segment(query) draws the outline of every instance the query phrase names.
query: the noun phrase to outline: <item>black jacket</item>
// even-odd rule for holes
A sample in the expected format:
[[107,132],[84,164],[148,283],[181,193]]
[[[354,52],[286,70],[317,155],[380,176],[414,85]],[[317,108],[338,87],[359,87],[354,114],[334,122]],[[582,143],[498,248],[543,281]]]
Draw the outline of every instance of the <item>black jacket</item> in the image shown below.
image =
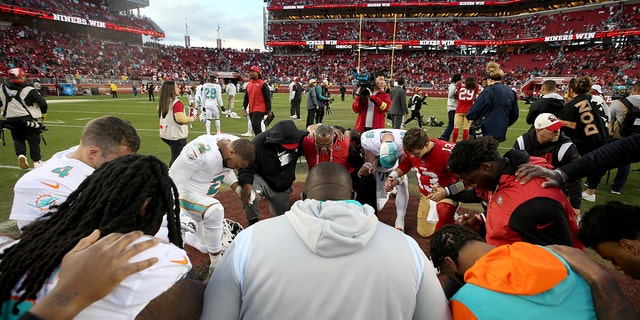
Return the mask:
[[[256,174],[263,178],[271,188],[276,192],[282,192],[290,188],[295,180],[295,176],[296,164],[299,157],[303,155],[302,150],[302,139],[308,134],[306,131],[298,130],[292,120],[284,120],[279,122],[270,129],[257,135],[253,140],[256,150],[256,158],[252,165],[247,168],[238,170],[238,179],[241,186],[248,184],[253,184],[254,178]],[[294,150],[285,149],[280,145],[289,143],[299,142],[298,148]]]
[[542,98],[533,102],[530,108],[526,118],[526,124],[533,124],[537,116],[542,113],[550,113],[558,116],[565,104],[563,97],[557,94],[549,94]]

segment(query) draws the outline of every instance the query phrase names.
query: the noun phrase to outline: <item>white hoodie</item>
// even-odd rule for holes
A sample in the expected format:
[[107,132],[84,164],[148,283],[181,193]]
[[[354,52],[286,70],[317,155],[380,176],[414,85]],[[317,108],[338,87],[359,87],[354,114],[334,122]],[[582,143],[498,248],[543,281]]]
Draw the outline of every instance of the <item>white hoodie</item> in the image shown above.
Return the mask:
[[282,216],[264,220],[240,233],[217,266],[205,293],[201,319],[407,319],[450,319],[448,304],[431,263],[414,240],[398,230],[379,222],[372,208],[352,200],[335,201],[300,200]]

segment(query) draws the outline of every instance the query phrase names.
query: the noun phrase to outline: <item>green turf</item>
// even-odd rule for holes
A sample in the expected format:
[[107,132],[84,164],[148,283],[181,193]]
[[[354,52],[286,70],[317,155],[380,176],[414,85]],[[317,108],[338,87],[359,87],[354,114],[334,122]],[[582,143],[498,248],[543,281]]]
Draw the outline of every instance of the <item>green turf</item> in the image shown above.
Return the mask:
[[[115,115],[132,122],[141,138],[141,146],[140,153],[155,155],[168,163],[170,155],[169,147],[161,141],[158,135],[158,121],[155,102],[149,102],[146,96],[135,98],[131,95],[121,95],[117,100],[106,95],[102,96],[46,97],[50,104],[46,125],[51,129],[43,134],[48,145],[42,144],[42,155],[44,160],[56,152],[78,144],[82,127],[88,120],[104,115]],[[19,169],[9,132],[5,130],[6,145],[0,153],[0,188],[5,191],[0,193],[0,222],[7,221],[11,207],[13,195],[12,188],[16,181],[25,171]],[[640,187],[640,174],[631,173],[628,181],[624,187],[622,195],[611,195],[605,177],[597,194],[597,203],[615,199],[640,206],[640,197],[636,196]],[[355,115],[351,109],[352,98],[348,95],[343,103],[336,95],[336,100],[332,105],[333,114],[325,116],[323,124],[338,125],[349,128],[355,124]],[[511,147],[515,138],[527,129],[524,119],[528,111],[528,105],[520,104],[520,120],[509,129],[507,141],[502,144],[501,151],[504,152]],[[446,122],[446,99],[429,98],[427,107],[422,110],[425,120],[430,116],[435,116],[440,120]],[[274,96],[273,104],[276,117],[275,122],[289,119],[289,107],[288,94],[279,93]],[[247,130],[246,118],[236,119],[222,118],[222,128],[225,133],[239,135]],[[197,122],[190,131],[189,139],[205,133],[204,124]],[[445,127],[426,127],[429,137],[439,137]],[[304,129],[306,116],[305,102],[302,101],[302,120],[295,122],[299,128]],[[240,113],[243,94],[236,95],[235,111]],[[298,180],[303,182],[306,165],[300,165]],[[583,202],[582,210],[588,209],[593,204]],[[416,127],[417,123],[413,121],[406,128]],[[611,183],[616,172],[612,169],[610,181]],[[181,100],[187,102],[186,95]],[[416,184],[415,180],[411,180],[412,185]],[[417,192],[414,187],[411,192]],[[638,168],[638,164],[631,167]]]

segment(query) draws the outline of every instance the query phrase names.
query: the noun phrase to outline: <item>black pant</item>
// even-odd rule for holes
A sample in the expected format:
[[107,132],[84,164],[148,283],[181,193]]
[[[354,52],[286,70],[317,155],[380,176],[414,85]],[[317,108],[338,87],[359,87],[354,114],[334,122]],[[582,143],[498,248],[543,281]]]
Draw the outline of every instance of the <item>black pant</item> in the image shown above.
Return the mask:
[[111,91],[112,98],[117,98],[117,91]]
[[169,167],[172,165],[175,160],[179,155],[184,147],[187,143],[187,139],[185,137],[184,139],[172,140],[161,138],[164,142],[170,146],[171,153],[171,157],[169,165]]
[[412,110],[411,113],[411,117],[407,119],[404,123],[405,125],[409,123],[411,121],[415,119],[416,119],[418,123],[420,128],[424,127],[423,126],[423,118],[421,114],[420,115],[420,110]]
[[153,91],[149,91],[148,96],[149,94],[149,101],[155,101],[155,100],[154,96]]
[[251,125],[255,136],[262,132],[262,128],[261,125],[265,115],[265,113],[261,112],[253,112],[249,114],[249,116],[251,121]]
[[37,129],[25,126],[24,122],[19,122],[9,121],[14,127],[14,129],[11,129],[11,135],[14,142],[14,146],[15,152],[17,156],[22,155],[26,155],[26,143],[28,142],[30,151],[29,154],[31,159],[35,162],[41,160],[40,147],[40,135]]
[[439,139],[449,141],[450,138],[453,130],[454,123],[454,119],[456,110],[449,110],[448,113],[448,123],[446,128],[442,135],[441,135]]
[[290,114],[292,116],[296,116],[299,120],[300,118],[300,105],[301,101],[299,100],[293,100],[291,101]]
[[308,112],[307,117],[306,125],[307,127],[315,123],[314,122],[314,121],[316,113],[316,109],[315,108],[313,109],[307,109]]
[[315,116],[315,120],[316,124],[318,124],[322,123],[325,112],[325,107],[323,106],[318,106],[320,107],[316,109]]
[[356,192],[356,200],[362,204],[368,204],[373,208],[376,215],[378,214],[377,208],[377,204],[376,185],[375,175],[369,175],[362,177],[358,177],[358,168],[351,173],[352,183],[353,190]]

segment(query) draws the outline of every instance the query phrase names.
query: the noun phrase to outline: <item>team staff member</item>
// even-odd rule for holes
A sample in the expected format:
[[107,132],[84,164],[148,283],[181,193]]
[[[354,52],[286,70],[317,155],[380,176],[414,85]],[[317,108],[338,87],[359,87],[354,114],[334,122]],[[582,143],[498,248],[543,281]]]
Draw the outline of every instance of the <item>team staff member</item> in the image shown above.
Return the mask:
[[337,163],[323,162],[314,167],[308,174],[305,184],[304,200],[297,201],[285,215],[260,222],[240,233],[222,259],[211,279],[204,294],[202,319],[298,319],[302,318],[325,319],[450,319],[450,311],[431,263],[413,239],[378,221],[371,207],[352,200],[353,195],[350,176],[345,168]]
[[5,126],[10,129],[14,145],[15,152],[18,157],[19,166],[23,169],[28,169],[29,166],[26,155],[26,142],[28,142],[30,151],[30,157],[34,164],[34,168],[41,166],[40,139],[41,141],[40,133],[43,125],[38,120],[45,121],[48,108],[46,100],[41,96],[35,88],[26,84],[26,76],[24,71],[19,68],[14,68],[9,70],[9,82],[3,84],[0,92],[2,116],[6,118],[6,122]]
[[[533,129],[531,129],[521,136],[516,139],[513,148],[517,150],[521,150],[525,151],[531,156],[539,157],[543,158],[554,167],[559,167],[565,164],[570,163],[580,157],[576,147],[573,143],[570,138],[566,137],[560,130],[564,123],[558,120],[556,116],[550,113],[540,113],[533,123]],[[571,179],[563,188],[573,207],[578,215],[580,211],[582,186],[582,181],[578,179]]]
[[257,135],[262,132],[262,122],[265,115],[272,115],[271,94],[268,84],[261,78],[261,70],[256,66],[251,66],[249,74],[249,81],[246,88],[246,93],[243,100],[243,113],[250,118],[252,129],[255,135]]
[[196,116],[187,116],[185,113],[185,107],[178,97],[179,89],[174,81],[168,80],[163,83],[160,92],[160,96],[158,108],[158,115],[160,119],[160,136],[163,141],[170,146],[171,153],[171,157],[169,165],[171,166],[180,153],[183,148],[187,143],[188,129],[187,124],[194,122],[196,120]]
[[[238,171],[238,178],[241,188],[240,194],[247,219],[250,225],[256,223],[259,219],[258,201],[263,197],[267,200],[271,213],[276,216],[284,214],[290,207],[290,195],[292,191],[292,185],[295,180],[296,163],[299,157],[303,155],[302,148],[300,147],[303,137],[307,135],[306,131],[298,130],[293,121],[289,120],[282,120],[268,130],[258,135],[253,139],[256,155],[254,163],[248,167]],[[256,197],[252,202],[251,191],[260,193],[261,197]]]

